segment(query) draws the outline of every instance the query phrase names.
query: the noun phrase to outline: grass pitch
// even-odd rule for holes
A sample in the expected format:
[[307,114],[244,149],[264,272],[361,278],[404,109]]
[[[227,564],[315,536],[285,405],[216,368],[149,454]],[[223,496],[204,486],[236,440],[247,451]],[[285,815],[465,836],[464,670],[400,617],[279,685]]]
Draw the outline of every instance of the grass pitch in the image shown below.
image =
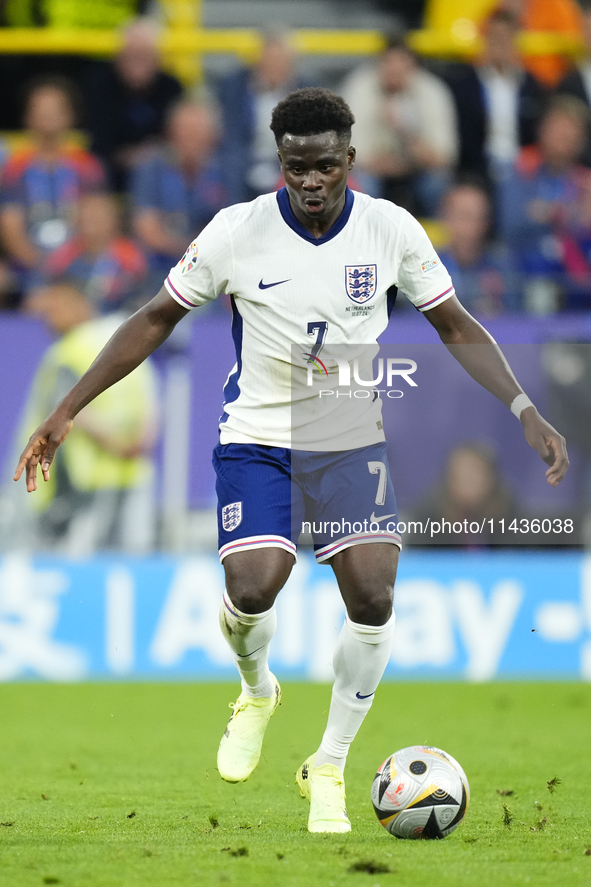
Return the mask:
[[[250,887],[392,887],[552,885],[591,885],[591,686],[574,684],[384,684],[350,754],[346,773],[349,811],[354,831],[349,835],[311,835],[306,832],[307,808],[293,782],[296,768],[319,744],[329,699],[328,686],[284,683],[283,704],[272,719],[260,767],[245,785],[227,785],[218,778],[214,754],[238,687],[218,684],[3,685],[0,689],[0,886],[5,887],[186,887],[223,884]],[[433,744],[450,751],[466,769],[473,797],[464,823],[445,841],[397,841],[380,828],[368,797],[376,768],[393,750],[416,743]]]

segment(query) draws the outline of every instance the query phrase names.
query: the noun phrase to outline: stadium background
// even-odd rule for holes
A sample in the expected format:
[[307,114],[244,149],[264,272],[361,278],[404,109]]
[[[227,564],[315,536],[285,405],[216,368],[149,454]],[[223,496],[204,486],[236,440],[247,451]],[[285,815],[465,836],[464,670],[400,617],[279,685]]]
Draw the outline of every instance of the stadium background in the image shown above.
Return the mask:
[[[467,158],[452,162],[446,188],[463,181],[480,208],[477,271],[456,276],[464,300],[503,345],[525,388],[568,438],[572,469],[556,491],[544,483],[544,466],[524,443],[515,417],[472,382],[437,343],[429,324],[398,300],[384,342],[398,356],[417,359],[415,395],[385,405],[390,454],[402,518],[444,515],[573,521],[574,534],[514,534],[507,546],[468,536],[406,548],[396,589],[397,635],[385,683],[351,751],[347,766],[347,801],[354,831],[345,839],[315,841],[306,831],[306,809],[293,787],[293,773],[322,733],[332,677],[331,651],[344,612],[332,574],[303,551],[278,604],[280,620],[271,664],[284,683],[284,704],[269,729],[257,776],[235,788],[216,777],[215,752],[237,682],[216,622],[223,577],[217,558],[211,458],[225,377],[233,361],[228,305],[194,313],[155,357],[138,405],[128,390],[119,397],[129,414],[152,415],[140,458],[144,497],[132,515],[139,533],[120,534],[111,508],[111,531],[97,544],[97,510],[103,490],[66,487],[64,502],[81,517],[76,534],[52,507],[51,495],[30,497],[10,479],[34,414],[52,398],[47,386],[66,362],[63,333],[51,328],[47,288],[67,285],[92,305],[90,320],[111,323],[153,295],[163,278],[163,265],[142,242],[128,188],[111,178],[102,191],[116,188],[114,201],[84,204],[90,240],[97,237],[94,213],[121,228],[144,276],[129,281],[130,266],[107,266],[109,290],[97,289],[96,254],[63,272],[82,231],[49,226],[50,235],[68,233],[69,254],[36,245],[29,277],[15,260],[0,223],[0,886],[148,887],[219,883],[319,887],[356,884],[469,887],[476,884],[589,886],[589,682],[591,678],[591,406],[591,310],[588,227],[567,230],[578,249],[574,279],[555,267],[521,267],[520,243],[507,241],[499,216],[482,232],[483,213],[500,180],[462,167]],[[137,13],[149,19],[133,37],[155,68],[174,78],[171,102],[182,93],[217,117],[225,84],[238,88],[271,37],[292,48],[301,79],[333,88],[381,56],[390,34],[404,29],[421,65],[453,89],[480,59],[493,0],[188,0],[5,0],[0,6],[0,218],[14,199],[5,165],[36,138],[23,124],[23,91],[34,77],[69,78],[82,92],[82,112],[74,132],[61,134],[76,150],[97,144],[84,102],[90,82],[108,78],[130,37],[125,25]],[[368,797],[375,769],[393,749],[418,742],[440,745],[459,759],[469,775],[473,800],[467,818],[455,835],[442,842],[393,842],[377,824]],[[506,6],[522,17],[517,42],[523,64],[543,82],[544,102],[589,59],[584,13],[570,0],[508,0]],[[420,216],[438,249],[452,260],[458,219],[444,201]],[[118,457],[91,447],[83,429],[67,465],[75,481],[88,467],[88,454],[117,474]],[[214,139],[200,118],[206,157],[228,156],[223,128]],[[463,502],[450,496],[451,458],[463,456]],[[194,217],[211,194],[212,177],[195,189]],[[99,105],[99,123],[115,117],[115,99]],[[567,182],[587,183],[588,156]],[[560,213],[542,235],[562,239]],[[161,131],[147,146],[162,158]],[[488,493],[476,503],[472,493],[488,479]],[[242,104],[234,100],[229,120],[239,121]],[[375,187],[370,177],[358,177],[356,188]],[[163,215],[165,232],[179,221]]]
[[[155,357],[159,409],[158,432],[151,456],[155,470],[151,496],[155,529],[148,547],[138,554],[115,541],[80,555],[54,538],[49,546],[38,531],[41,518],[28,515],[22,492],[11,489],[10,474],[23,440],[23,421],[36,370],[55,337],[28,307],[29,293],[51,281],[50,275],[5,287],[0,322],[0,410],[0,465],[4,481],[1,512],[3,555],[0,570],[0,679],[76,680],[98,678],[229,678],[229,658],[214,630],[222,577],[216,558],[213,477],[210,462],[223,381],[233,359],[227,310],[193,315],[182,335]],[[521,446],[514,422],[448,368],[432,364],[428,385],[443,371],[443,386],[424,415],[405,416],[405,435],[393,419],[390,435],[403,498],[402,511],[409,514],[442,477],[452,448],[478,439],[502,457],[502,482],[510,485],[519,516],[575,518],[574,536],[499,548],[462,540],[451,550],[429,545],[403,556],[398,589],[398,640],[388,676],[489,679],[499,676],[591,678],[591,568],[588,561],[590,473],[586,446],[589,372],[586,351],[572,351],[591,338],[589,290],[573,309],[568,299],[545,309],[521,297],[480,315],[500,343],[510,343],[525,386],[556,417],[557,374],[549,371],[544,346],[559,342],[584,368],[562,383],[572,394],[570,410],[558,414],[573,440],[571,473],[560,491],[543,490],[543,469]],[[92,61],[106,65],[125,40],[119,27],[136,11],[156,23],[163,69],[180,80],[187,96],[214,105],[220,84],[240,64],[255,65],[270,22],[293,47],[310,81],[338,88],[344,77],[382,52],[388,32],[409,27],[407,40],[428,68],[442,76],[477,57],[482,47],[481,25],[493,4],[476,0],[460,2],[338,4],[311,0],[296,7],[283,2],[218,3],[114,4],[39,4],[5,5],[5,27],[0,33],[1,66],[24,86],[30,73],[78,77]],[[330,650],[343,614],[331,572],[315,565],[305,551],[280,602],[287,630],[276,641],[275,668],[287,677],[330,680]],[[565,70],[584,56],[583,34],[523,30],[518,39],[523,58],[545,59],[550,52],[561,55]],[[425,320],[402,309],[395,311],[383,342],[436,345]],[[5,109],[4,140],[8,156],[28,139]],[[446,225],[437,211],[423,220],[438,246],[446,248]],[[422,446],[434,415],[439,444],[430,450]],[[117,197],[132,237],[128,194],[123,190]],[[154,274],[144,282],[140,300],[153,294]],[[89,147],[89,132],[79,128],[74,138]],[[11,252],[5,248],[3,267],[11,275]],[[315,635],[304,626],[320,625]]]

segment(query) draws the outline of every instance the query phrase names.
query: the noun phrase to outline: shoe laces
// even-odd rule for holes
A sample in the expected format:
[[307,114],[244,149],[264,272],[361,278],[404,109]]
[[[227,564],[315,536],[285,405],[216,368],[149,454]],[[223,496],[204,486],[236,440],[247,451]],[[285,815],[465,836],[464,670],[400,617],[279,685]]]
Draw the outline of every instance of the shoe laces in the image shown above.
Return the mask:
[[248,697],[248,696],[242,699],[239,698],[236,702],[229,703],[229,707],[235,715],[245,710],[250,707],[258,708],[264,703],[268,701],[265,697]]
[[234,715],[238,714],[240,712],[246,710],[250,703],[250,701],[246,701],[239,702],[241,701],[233,702],[229,703],[229,708],[233,711]]
[[[337,767],[329,765],[322,765],[316,770],[321,771],[317,775],[324,779],[329,779],[335,787],[338,786],[344,786],[345,782],[344,777],[340,772]],[[331,772],[327,773],[322,771],[324,767],[330,767]]]
[[345,798],[346,796],[344,792],[345,783],[344,782],[344,778],[333,777],[332,782],[334,786],[342,791],[342,797]]
[[[336,789],[339,789],[340,799],[344,800],[346,797],[344,776],[340,775],[336,775],[332,773],[328,774],[324,773],[325,774],[318,774],[323,780],[330,780],[330,785]],[[325,804],[328,799],[328,806],[334,806],[337,802],[335,798],[325,799]]]

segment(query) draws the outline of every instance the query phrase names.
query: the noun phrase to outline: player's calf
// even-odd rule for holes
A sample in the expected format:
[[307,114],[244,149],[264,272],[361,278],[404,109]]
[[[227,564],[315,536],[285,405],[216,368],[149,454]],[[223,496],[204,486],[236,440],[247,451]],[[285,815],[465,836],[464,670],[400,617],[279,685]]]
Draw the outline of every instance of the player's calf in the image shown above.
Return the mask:
[[[221,630],[233,652],[234,660],[241,677],[242,691],[236,703],[232,703],[233,713],[220,742],[217,761],[220,774],[225,781],[234,782],[246,781],[259,762],[264,735],[269,721],[282,696],[278,682],[268,667],[269,646],[276,627],[276,612],[273,606],[262,612],[246,613],[240,610],[226,590],[219,613]],[[237,562],[234,554],[228,560]]]

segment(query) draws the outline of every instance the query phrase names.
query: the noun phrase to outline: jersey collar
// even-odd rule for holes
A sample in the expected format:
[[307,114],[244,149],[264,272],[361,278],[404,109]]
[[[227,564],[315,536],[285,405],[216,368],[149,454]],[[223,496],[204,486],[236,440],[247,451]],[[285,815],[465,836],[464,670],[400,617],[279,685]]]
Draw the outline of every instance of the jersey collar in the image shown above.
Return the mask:
[[324,244],[334,238],[344,227],[348,221],[354,204],[354,196],[352,191],[347,186],[345,204],[343,210],[335,222],[327,232],[321,238],[315,238],[303,225],[296,217],[291,206],[286,188],[282,187],[277,193],[277,201],[281,215],[288,226],[306,241],[316,246]]

